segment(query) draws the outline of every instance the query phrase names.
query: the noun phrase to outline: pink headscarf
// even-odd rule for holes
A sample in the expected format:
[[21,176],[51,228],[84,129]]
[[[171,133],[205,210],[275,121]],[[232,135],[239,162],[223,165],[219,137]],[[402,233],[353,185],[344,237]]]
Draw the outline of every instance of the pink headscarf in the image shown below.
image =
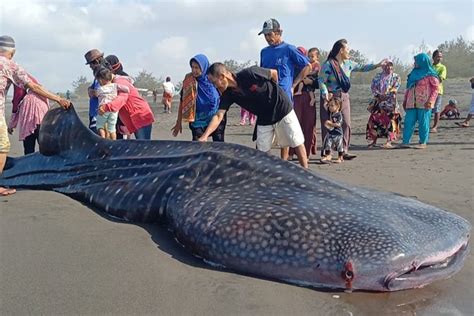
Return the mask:
[[389,65],[393,66],[393,62],[390,60],[386,60],[386,61],[382,66],[383,71],[379,74],[378,78],[379,77],[377,81],[373,82],[372,86],[372,90],[376,89],[377,92],[384,94],[388,92],[387,90],[390,84],[391,78],[393,73],[393,69],[390,69]]
[[297,50],[301,52],[304,56],[307,56],[307,51],[304,47],[300,46],[296,48],[298,49]]
[[393,62],[390,60],[386,60],[386,62],[382,65],[383,73],[386,75],[390,75],[393,71],[393,69],[390,69],[389,65],[393,66]]

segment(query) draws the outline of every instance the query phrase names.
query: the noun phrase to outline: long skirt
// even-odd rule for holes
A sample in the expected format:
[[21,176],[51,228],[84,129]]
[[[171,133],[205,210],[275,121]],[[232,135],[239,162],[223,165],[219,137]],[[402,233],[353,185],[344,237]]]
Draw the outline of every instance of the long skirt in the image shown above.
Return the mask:
[[[351,131],[351,122],[350,97],[348,93],[341,93],[342,103],[342,107],[341,111],[343,116],[343,122],[342,126],[343,130],[343,142],[344,152],[347,153],[350,145]],[[325,121],[329,120],[329,111],[325,106],[325,102],[321,96],[320,101],[320,114],[321,128],[321,132],[322,142],[324,140],[328,131],[324,124]]]
[[401,121],[399,113],[386,111],[379,109],[371,113],[367,124],[366,133],[366,137],[367,141],[371,143],[375,143],[379,137],[384,137],[389,141],[393,141],[398,139],[400,134],[400,125]]
[[[309,158],[310,154],[316,154],[316,148],[317,144],[316,135],[316,105],[310,105],[310,96],[308,92],[304,91],[303,90],[302,94],[294,96],[294,109],[302,129],[305,140],[304,144],[308,158]],[[291,147],[289,153],[291,158],[295,154],[295,150]]]

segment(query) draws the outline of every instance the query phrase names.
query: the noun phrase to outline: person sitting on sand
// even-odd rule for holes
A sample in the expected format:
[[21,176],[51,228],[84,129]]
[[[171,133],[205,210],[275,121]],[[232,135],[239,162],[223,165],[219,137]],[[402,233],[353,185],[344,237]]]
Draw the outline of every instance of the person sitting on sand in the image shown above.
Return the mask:
[[321,163],[328,163],[332,162],[331,150],[334,148],[338,153],[338,158],[333,162],[337,163],[341,163],[343,160],[344,151],[343,142],[343,131],[342,127],[343,121],[343,115],[341,111],[342,105],[342,101],[339,96],[333,95],[331,99],[328,102],[329,119],[324,122],[324,126],[327,128],[328,132],[324,140],[323,145],[323,156],[321,159]]
[[454,99],[450,100],[449,100],[448,104],[445,105],[441,113],[440,114],[440,119],[443,119],[444,116],[449,119],[454,118],[459,119],[460,117],[460,113],[457,107],[457,101]]
[[[457,125],[461,127],[469,127],[469,122],[474,114],[474,91],[473,91],[472,96],[469,113],[466,118],[463,122],[456,122]],[[473,89],[474,89],[474,77],[470,79],[471,87]]]

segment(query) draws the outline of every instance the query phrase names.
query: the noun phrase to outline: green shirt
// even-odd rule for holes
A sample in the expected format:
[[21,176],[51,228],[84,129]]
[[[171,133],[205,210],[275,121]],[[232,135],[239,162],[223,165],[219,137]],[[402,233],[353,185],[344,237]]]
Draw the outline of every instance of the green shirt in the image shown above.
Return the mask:
[[439,80],[440,82],[438,92],[442,96],[444,91],[443,86],[443,81],[446,80],[447,76],[447,70],[446,66],[440,63],[433,65],[433,67],[438,74]]

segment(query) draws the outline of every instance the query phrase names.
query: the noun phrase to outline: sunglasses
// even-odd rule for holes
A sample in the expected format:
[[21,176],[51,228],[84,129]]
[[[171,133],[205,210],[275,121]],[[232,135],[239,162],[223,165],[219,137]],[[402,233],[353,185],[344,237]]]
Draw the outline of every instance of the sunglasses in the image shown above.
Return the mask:
[[92,65],[96,65],[100,64],[100,63],[99,59],[96,59],[92,61],[88,64]]

